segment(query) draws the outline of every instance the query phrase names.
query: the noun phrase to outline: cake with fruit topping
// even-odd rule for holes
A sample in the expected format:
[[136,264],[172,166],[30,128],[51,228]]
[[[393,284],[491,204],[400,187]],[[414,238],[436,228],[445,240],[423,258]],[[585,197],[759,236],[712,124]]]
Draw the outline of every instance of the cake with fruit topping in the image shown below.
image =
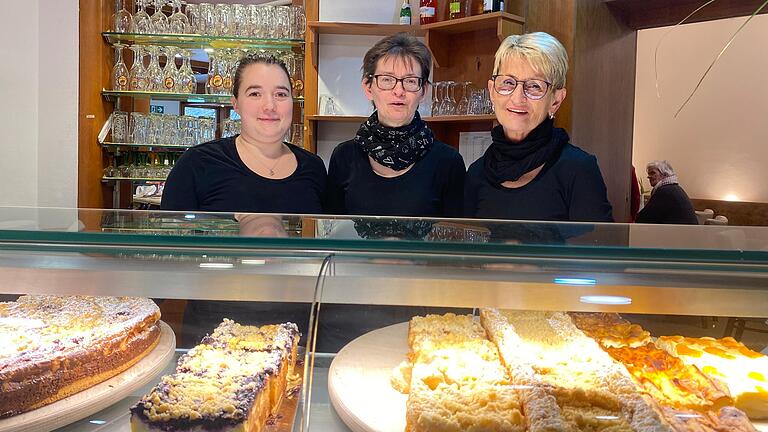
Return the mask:
[[76,296],[62,297],[43,295],[21,296],[17,301],[0,303],[0,381],[2,388],[0,395],[0,417],[7,417],[47,405],[104,381],[131,367],[154,348],[159,341],[160,331],[158,323],[160,311],[153,301],[144,298]]
[[297,326],[292,323],[260,326],[245,326],[226,319],[211,334],[203,338],[202,342],[180,358],[174,374],[162,377],[160,382],[131,409],[131,431],[263,431],[270,415],[275,415],[286,392],[288,379],[292,375],[296,360],[299,335]]

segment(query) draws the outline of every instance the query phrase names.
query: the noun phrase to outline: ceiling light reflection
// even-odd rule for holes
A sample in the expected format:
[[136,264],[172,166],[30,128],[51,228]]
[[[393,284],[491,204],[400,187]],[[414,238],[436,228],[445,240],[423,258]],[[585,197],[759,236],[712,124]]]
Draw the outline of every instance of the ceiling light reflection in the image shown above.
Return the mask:
[[584,296],[580,296],[580,302],[588,304],[613,305],[627,305],[632,303],[632,299],[628,297],[621,296],[601,295],[586,295]]
[[568,278],[564,277],[558,277],[554,279],[554,283],[559,284],[568,285],[591,286],[596,285],[597,283],[596,279],[588,278],[582,278],[572,277]]
[[234,264],[230,263],[221,263],[210,262],[206,263],[200,263],[199,266],[200,268],[209,269],[230,269],[234,267]]

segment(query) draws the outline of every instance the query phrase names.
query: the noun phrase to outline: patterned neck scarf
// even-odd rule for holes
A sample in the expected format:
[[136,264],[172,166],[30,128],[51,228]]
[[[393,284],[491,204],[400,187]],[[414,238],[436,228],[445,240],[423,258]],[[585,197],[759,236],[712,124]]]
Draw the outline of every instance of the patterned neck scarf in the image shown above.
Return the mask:
[[435,140],[432,132],[421,118],[417,111],[410,124],[399,127],[388,127],[381,124],[378,118],[378,113],[374,112],[360,127],[354,140],[362,149],[366,153],[377,162],[396,171],[401,171],[422,159],[430,150]]
[[673,175],[668,176],[663,178],[655,185],[651,191],[652,195],[656,190],[662,186],[674,184],[679,184],[679,182],[677,176],[673,174]]

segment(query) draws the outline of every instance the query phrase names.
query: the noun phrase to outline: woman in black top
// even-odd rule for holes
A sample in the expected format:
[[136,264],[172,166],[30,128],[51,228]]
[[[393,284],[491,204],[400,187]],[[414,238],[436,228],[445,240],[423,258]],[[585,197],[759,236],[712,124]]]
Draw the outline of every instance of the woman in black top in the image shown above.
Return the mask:
[[299,147],[283,142],[283,138],[291,126],[293,111],[290,78],[284,64],[273,57],[244,57],[235,72],[232,102],[235,110],[241,117],[241,132],[239,136],[208,142],[190,149],[181,156],[168,177],[160,207],[165,210],[276,213],[321,213],[326,181],[326,171],[321,159]]
[[670,164],[666,161],[655,161],[647,164],[647,172],[649,181],[652,187],[650,199],[643,209],[637,215],[636,222],[641,223],[674,224],[698,224],[698,220],[691,202],[687,194],[679,184],[678,179]]
[[462,215],[462,200],[465,165],[459,153],[448,145],[434,139],[432,132],[420,117],[417,109],[426,92],[431,65],[431,54],[425,45],[412,36],[401,33],[383,39],[368,51],[364,57],[362,87],[367,98],[373,103],[376,110],[361,126],[355,138],[338,145],[331,156],[329,167],[327,212],[338,214],[415,216],[432,217],[458,217]]
[[[292,123],[293,104],[289,74],[283,63],[272,57],[247,57],[242,59],[235,73],[232,102],[242,121],[241,134],[234,138],[227,138],[205,143],[190,149],[180,158],[169,175],[160,207],[165,210],[273,213],[321,213],[326,180],[325,166],[320,158],[298,147],[282,142]],[[188,301],[183,320],[182,342],[186,346],[194,345],[226,317],[243,324],[257,325],[289,321],[297,323],[303,334],[307,334],[310,305],[305,303],[286,303],[227,301],[194,301]],[[241,215],[239,219],[242,227],[241,235],[279,237],[285,236],[280,219],[259,217],[254,215]]]
[[548,34],[540,32],[507,37],[498,49],[495,59],[494,74],[487,83],[499,125],[492,130],[492,144],[483,156],[470,166],[466,177],[464,210],[467,217],[486,218],[567,221],[612,221],[611,206],[607,199],[606,187],[594,156],[569,143],[568,134],[562,129],[554,128],[553,118],[566,96],[565,79],[568,67],[567,53],[558,40]]

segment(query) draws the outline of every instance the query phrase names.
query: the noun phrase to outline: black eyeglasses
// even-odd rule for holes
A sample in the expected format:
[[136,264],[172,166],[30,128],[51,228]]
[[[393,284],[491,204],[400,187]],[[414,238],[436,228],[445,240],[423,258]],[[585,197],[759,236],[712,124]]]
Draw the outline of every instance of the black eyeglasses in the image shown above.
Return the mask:
[[526,97],[533,100],[538,100],[544,97],[552,84],[546,81],[537,79],[519,80],[513,76],[509,75],[492,75],[492,79],[494,83],[494,88],[496,92],[504,96],[511,95],[519,84],[523,84],[523,92]]
[[403,89],[409,92],[417,92],[421,90],[425,79],[418,77],[413,77],[397,78],[393,76],[385,74],[377,74],[375,75],[369,75],[369,77],[374,79],[378,88],[382,90],[391,90],[395,88],[398,82],[402,83]]

